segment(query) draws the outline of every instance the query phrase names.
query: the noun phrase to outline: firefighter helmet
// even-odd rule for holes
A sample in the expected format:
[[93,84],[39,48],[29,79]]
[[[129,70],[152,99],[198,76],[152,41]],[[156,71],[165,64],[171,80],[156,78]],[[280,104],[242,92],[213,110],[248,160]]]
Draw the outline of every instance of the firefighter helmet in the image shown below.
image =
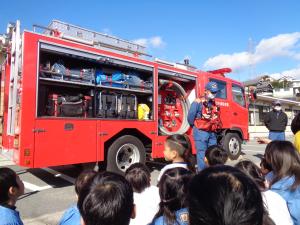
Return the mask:
[[219,91],[218,86],[216,82],[208,82],[205,87],[205,89],[213,93],[215,93]]

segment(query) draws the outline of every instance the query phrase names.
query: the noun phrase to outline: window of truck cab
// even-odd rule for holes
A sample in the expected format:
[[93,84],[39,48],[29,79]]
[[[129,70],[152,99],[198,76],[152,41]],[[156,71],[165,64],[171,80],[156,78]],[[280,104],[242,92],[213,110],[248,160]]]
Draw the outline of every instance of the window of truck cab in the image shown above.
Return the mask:
[[246,103],[245,99],[244,88],[238,85],[234,84],[232,86],[232,95],[233,101],[240,105],[240,106],[245,107],[246,107]]
[[227,83],[224,81],[223,81],[216,79],[211,78],[211,79],[208,80],[211,82],[216,82],[217,84],[217,86],[219,90],[216,95],[216,98],[223,99],[227,99]]

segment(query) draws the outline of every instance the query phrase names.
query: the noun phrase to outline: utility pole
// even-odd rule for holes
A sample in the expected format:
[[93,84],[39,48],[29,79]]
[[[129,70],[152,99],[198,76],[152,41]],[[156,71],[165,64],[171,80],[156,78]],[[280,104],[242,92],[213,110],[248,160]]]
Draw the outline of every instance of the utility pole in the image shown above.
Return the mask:
[[[248,49],[249,71],[249,78],[251,79],[255,79],[256,77],[255,71],[255,67],[254,50],[254,42],[251,37],[250,37],[248,41]],[[256,112],[255,99],[253,102],[253,108],[254,114],[253,113],[254,126],[256,130]]]

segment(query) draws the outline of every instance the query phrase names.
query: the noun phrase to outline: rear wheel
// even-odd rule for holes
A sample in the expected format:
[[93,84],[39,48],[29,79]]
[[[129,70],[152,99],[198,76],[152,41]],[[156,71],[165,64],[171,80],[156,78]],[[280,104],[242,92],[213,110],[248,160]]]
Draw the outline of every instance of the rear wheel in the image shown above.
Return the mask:
[[125,135],[125,136],[120,137],[114,141],[111,145],[108,150],[107,157],[107,171],[115,172],[120,174],[124,174],[125,172],[132,164],[140,162],[141,163],[145,163],[146,158],[145,149],[145,148],[142,142],[137,138],[133,136],[129,135]]
[[227,150],[229,158],[232,160],[234,160],[238,159],[241,153],[241,149],[242,141],[239,135],[235,133],[227,133],[224,138],[224,148]]

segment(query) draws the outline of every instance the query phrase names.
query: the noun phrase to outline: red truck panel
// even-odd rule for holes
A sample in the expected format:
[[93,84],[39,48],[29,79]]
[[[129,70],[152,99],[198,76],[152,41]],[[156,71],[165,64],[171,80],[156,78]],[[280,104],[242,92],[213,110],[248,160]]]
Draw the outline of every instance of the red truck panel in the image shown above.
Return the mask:
[[69,119],[63,118],[65,119],[40,119],[36,120],[35,144],[34,161],[34,167],[39,167],[61,165],[90,162],[96,162],[96,120],[83,120]]

